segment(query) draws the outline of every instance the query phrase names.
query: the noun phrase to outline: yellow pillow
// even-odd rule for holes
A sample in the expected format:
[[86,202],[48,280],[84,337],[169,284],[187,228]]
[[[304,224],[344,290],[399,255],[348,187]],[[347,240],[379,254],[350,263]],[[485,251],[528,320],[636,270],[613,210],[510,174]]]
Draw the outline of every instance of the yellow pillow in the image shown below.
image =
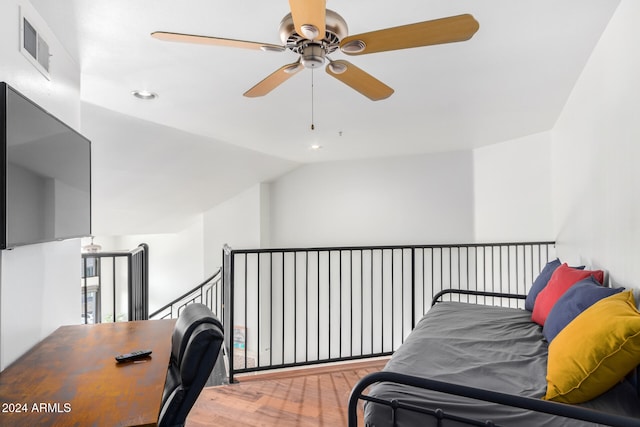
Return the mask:
[[555,338],[549,346],[547,373],[547,391],[544,399],[567,403],[581,403],[593,399],[608,390],[621,380],[635,367],[640,364],[640,313],[636,307],[632,290],[604,298],[585,310],[565,327]]

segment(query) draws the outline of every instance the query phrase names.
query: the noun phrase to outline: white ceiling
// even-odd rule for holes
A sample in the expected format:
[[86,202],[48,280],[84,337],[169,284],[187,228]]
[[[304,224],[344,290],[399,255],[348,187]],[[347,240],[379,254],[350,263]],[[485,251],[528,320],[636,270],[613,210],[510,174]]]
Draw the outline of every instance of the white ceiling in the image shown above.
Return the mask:
[[[279,44],[278,25],[290,8],[286,0],[191,0],[184,2],[164,0],[30,0],[77,62],[82,70],[83,132],[94,141],[94,234],[125,234],[178,230],[186,218],[211,207],[256,182],[275,177],[300,163],[469,149],[551,129],[592,50],[618,4],[619,0],[386,0],[329,0],[326,6],[344,17],[352,34],[466,13],[472,14],[481,25],[471,41],[353,57],[334,52],[332,59],[346,59],[392,87],[396,92],[387,100],[372,102],[320,70],[304,70],[263,98],[245,98],[241,94],[275,70],[298,59],[292,52],[278,53],[158,41],[149,36],[155,30],[187,33]],[[124,183],[137,174],[144,176],[139,195],[127,194]],[[157,101],[142,101],[130,96],[133,89],[146,89],[159,93]],[[154,221],[142,220],[150,209],[163,214]],[[165,152],[144,161],[149,150]],[[324,146],[318,152],[308,149],[313,142]],[[201,172],[208,168],[206,158],[218,172]],[[135,155],[127,160],[127,151]]]

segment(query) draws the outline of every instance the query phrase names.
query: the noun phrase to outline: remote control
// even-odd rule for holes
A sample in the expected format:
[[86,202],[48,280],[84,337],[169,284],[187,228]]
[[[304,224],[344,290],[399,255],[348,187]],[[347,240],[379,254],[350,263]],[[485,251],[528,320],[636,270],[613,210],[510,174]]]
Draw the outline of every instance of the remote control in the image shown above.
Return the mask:
[[137,350],[139,351],[134,351],[130,353],[120,354],[122,355],[115,356],[115,358],[118,363],[135,360],[148,356],[153,352],[150,350]]

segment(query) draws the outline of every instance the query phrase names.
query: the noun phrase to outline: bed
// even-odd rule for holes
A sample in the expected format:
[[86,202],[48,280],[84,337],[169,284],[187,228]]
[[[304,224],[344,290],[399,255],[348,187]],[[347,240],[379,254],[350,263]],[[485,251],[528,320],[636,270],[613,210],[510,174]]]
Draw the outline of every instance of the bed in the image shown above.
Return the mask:
[[[375,427],[499,425],[510,426],[574,426],[595,425],[640,426],[640,404],[637,368],[633,369],[607,391],[588,401],[574,404],[560,403],[543,399],[550,384],[547,377],[550,344],[543,332],[544,327],[533,321],[531,312],[525,309],[473,303],[480,301],[497,301],[525,299],[526,295],[518,295],[452,290],[443,292],[434,299],[434,305],[419,322],[381,372],[371,374],[361,380],[353,389],[349,403],[349,426],[357,427],[359,401],[364,400],[363,418],[366,426]],[[458,292],[466,295],[467,302],[453,301],[436,302],[444,295],[450,295]],[[567,333],[561,330],[552,340],[557,341]],[[631,352],[640,351],[637,347]]]

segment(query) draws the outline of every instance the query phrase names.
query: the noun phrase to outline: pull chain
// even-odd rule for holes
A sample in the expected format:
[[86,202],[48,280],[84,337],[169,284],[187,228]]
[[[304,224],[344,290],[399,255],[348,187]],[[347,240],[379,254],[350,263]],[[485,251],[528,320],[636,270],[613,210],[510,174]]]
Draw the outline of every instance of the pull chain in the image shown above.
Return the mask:
[[311,68],[311,130],[315,130],[314,121],[314,70],[315,69]]

